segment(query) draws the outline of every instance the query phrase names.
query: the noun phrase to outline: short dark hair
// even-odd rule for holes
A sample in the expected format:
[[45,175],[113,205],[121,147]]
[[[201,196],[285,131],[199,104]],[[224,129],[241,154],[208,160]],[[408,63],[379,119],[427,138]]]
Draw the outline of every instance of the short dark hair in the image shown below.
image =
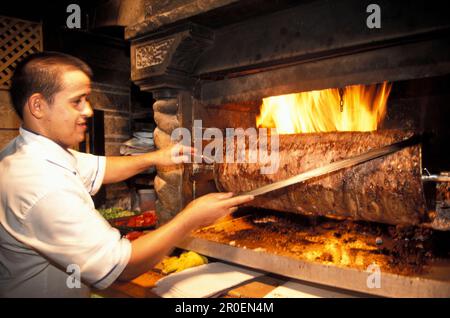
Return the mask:
[[16,68],[11,83],[10,93],[14,109],[22,120],[23,118],[23,108],[26,102],[31,95],[37,93],[41,93],[48,103],[52,104],[54,95],[58,92],[63,89],[61,79],[62,72],[66,70],[79,70],[83,72],[91,79],[93,75],[91,68],[83,61],[73,56],[64,53],[48,51],[29,55],[19,63]]

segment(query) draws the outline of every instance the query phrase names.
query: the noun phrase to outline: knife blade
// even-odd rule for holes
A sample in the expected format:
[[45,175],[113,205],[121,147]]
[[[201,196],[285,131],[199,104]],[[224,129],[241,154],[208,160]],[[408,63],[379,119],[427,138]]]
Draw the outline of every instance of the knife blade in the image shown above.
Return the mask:
[[421,140],[420,135],[415,135],[402,141],[371,150],[361,154],[334,162],[317,168],[312,169],[289,178],[266,185],[250,191],[238,194],[236,195],[250,195],[257,196],[283,188],[288,186],[306,181],[313,178],[319,177],[338,170],[360,164],[380,157],[388,155],[410,146],[420,143]]

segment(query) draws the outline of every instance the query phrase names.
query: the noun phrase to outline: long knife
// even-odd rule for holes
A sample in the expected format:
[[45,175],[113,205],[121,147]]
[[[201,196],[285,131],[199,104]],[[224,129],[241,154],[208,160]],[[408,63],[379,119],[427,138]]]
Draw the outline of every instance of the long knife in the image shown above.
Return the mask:
[[421,139],[421,135],[414,135],[414,136],[399,142],[368,151],[364,153],[328,164],[321,167],[315,168],[286,179],[269,184],[250,191],[238,194],[236,195],[252,195],[257,196],[308,180],[317,177],[322,176],[335,171],[360,164],[380,157],[388,155],[410,146],[420,143]]

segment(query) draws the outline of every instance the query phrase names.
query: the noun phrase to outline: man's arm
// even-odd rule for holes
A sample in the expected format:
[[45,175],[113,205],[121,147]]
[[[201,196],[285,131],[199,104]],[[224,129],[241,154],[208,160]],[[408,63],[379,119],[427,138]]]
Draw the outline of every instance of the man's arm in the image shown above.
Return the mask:
[[178,164],[182,162],[186,162],[193,151],[192,148],[176,144],[174,146],[147,153],[142,155],[134,156],[112,156],[106,157],[106,164],[105,175],[102,183],[106,184],[118,182],[125,180],[137,174],[146,170],[152,166],[160,166]]
[[211,224],[217,219],[235,211],[237,208],[236,206],[253,200],[253,196],[248,195],[242,196],[232,197],[232,193],[212,193],[196,199],[192,202],[172,220],[160,228],[145,235],[132,242],[132,250],[130,260],[122,273],[119,277],[119,280],[130,280],[148,271],[166,255],[189,233],[199,227]]
[[106,164],[105,175],[102,183],[106,184],[118,182],[125,180],[137,174],[146,170],[154,164],[153,153],[142,154],[144,155],[134,156],[110,156],[106,157]]

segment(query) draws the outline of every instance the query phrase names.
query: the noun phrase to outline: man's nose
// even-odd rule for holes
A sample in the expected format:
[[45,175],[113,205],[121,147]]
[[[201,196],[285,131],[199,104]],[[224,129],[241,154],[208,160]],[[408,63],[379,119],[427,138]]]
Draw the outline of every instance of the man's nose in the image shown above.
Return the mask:
[[93,111],[91,106],[89,102],[90,101],[86,101],[84,104],[83,111],[82,109],[82,114],[83,116],[88,118],[93,116]]

